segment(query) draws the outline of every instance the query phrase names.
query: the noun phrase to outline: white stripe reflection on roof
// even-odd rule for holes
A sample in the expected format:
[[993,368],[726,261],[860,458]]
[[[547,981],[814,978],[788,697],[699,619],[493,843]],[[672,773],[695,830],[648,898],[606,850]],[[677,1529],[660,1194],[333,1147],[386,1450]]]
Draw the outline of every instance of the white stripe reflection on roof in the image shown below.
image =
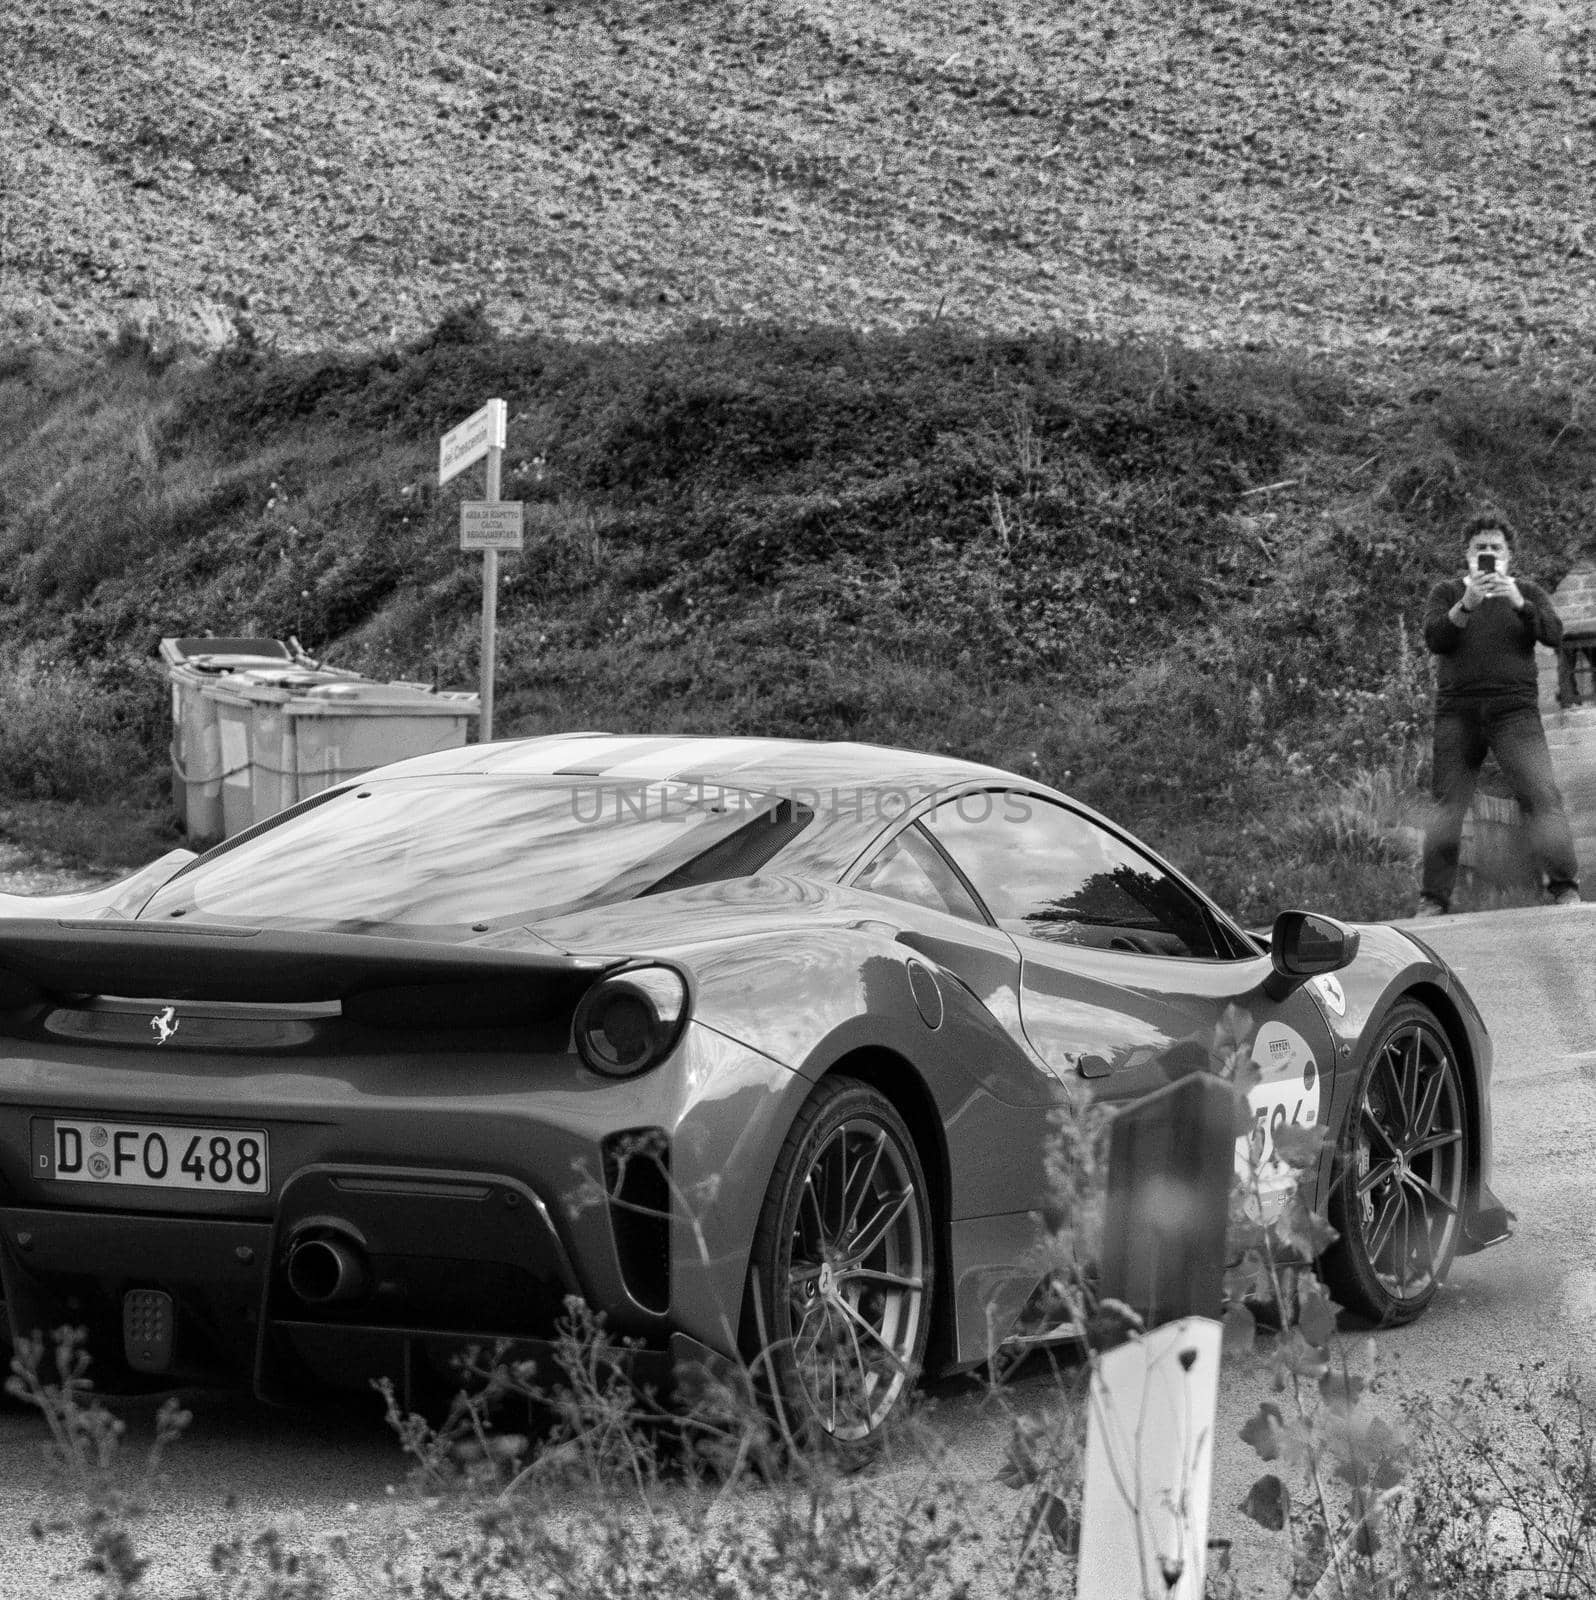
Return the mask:
[[[534,770],[556,773],[566,765],[579,761],[589,761],[610,751],[636,742],[635,737],[604,734],[584,734],[568,736],[552,735],[535,742],[540,748],[525,750],[525,756],[536,756],[537,766]],[[483,748],[491,751],[492,745]]]
[[789,741],[744,738],[684,739],[605,767],[599,775],[607,780],[648,779],[668,780],[703,777],[724,778],[775,753],[790,749]]
[[662,753],[681,749],[684,741],[678,736],[643,738],[632,736],[623,739],[618,743],[607,743],[582,752],[582,759],[566,762],[557,769],[557,775],[589,776],[607,776],[618,771],[624,774],[633,770],[648,774],[654,773],[658,759]]

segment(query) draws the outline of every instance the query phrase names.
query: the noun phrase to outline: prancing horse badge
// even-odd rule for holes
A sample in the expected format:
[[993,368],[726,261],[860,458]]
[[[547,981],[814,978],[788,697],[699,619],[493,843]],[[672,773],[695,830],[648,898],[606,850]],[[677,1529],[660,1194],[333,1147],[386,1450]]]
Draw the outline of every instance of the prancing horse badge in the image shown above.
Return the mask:
[[156,1036],[156,1043],[164,1045],[177,1030],[179,1023],[175,1015],[175,1007],[168,1006],[160,1013],[150,1019],[150,1025]]

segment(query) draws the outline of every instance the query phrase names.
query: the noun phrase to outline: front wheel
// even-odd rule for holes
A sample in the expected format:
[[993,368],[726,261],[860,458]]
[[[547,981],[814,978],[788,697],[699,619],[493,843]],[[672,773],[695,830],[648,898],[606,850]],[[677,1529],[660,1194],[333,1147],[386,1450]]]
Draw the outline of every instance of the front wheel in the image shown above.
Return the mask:
[[1415,1319],[1432,1300],[1453,1261],[1460,1238],[1468,1161],[1466,1107],[1460,1068],[1448,1037],[1429,1009],[1408,1001],[1392,1010],[1362,1071],[1337,1151],[1337,1179],[1330,1203],[1330,1220],[1341,1236],[1321,1262],[1325,1279],[1341,1303],[1378,1326],[1397,1326]]
[[927,1187],[913,1138],[891,1101],[860,1081],[838,1077],[822,1080],[801,1110],[782,1147],[761,1211],[750,1262],[750,1312],[744,1330],[752,1351],[763,1335],[780,1401],[799,1436],[854,1449],[873,1443],[918,1377],[928,1337],[934,1278],[934,1235]]

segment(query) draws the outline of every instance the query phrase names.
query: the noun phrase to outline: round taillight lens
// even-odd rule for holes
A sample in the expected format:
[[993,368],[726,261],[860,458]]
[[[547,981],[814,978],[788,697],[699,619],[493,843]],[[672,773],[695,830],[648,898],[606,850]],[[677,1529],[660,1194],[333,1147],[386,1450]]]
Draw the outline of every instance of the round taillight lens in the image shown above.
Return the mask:
[[609,1076],[626,1077],[646,1071],[664,1059],[676,1042],[688,1017],[688,987],[682,975],[670,967],[652,966],[624,970],[605,977],[590,989],[578,1006],[573,1025],[575,1047],[587,1067]]

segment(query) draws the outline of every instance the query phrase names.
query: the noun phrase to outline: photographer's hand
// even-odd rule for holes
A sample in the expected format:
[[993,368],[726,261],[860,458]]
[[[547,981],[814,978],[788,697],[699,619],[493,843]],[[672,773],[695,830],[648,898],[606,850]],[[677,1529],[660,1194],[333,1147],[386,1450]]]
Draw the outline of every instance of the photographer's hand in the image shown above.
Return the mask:
[[1502,581],[1495,574],[1483,573],[1470,573],[1465,580],[1465,589],[1459,605],[1464,612],[1471,613],[1496,592],[1494,586]]
[[1497,581],[1499,586],[1495,592],[1508,599],[1515,611],[1523,611],[1528,603],[1512,576],[1498,576]]

